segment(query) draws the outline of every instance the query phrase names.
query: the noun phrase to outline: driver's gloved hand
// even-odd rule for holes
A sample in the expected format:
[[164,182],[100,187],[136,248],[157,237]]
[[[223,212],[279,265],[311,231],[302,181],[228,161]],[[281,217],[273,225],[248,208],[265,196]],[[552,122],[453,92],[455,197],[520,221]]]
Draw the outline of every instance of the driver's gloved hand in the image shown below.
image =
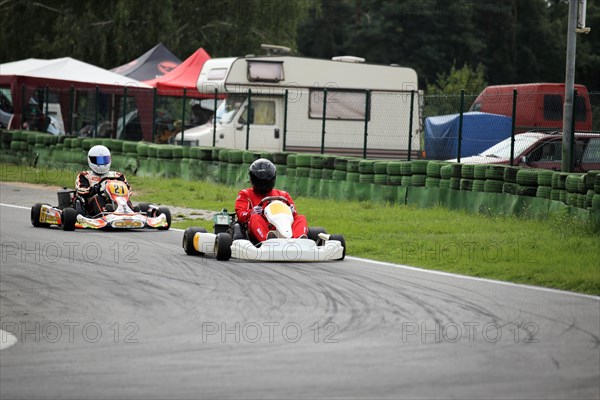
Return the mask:
[[263,208],[260,206],[254,206],[252,210],[252,214],[255,214],[262,215],[263,212]]
[[101,190],[101,186],[98,182],[97,184],[93,185],[91,189],[91,193],[94,194],[99,194]]

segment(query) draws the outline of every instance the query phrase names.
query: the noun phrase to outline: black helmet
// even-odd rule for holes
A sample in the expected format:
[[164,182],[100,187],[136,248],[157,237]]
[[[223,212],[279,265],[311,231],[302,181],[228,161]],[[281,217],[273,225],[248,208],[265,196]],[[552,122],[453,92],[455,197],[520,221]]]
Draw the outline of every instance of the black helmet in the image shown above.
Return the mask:
[[254,189],[258,194],[265,195],[269,193],[274,188],[276,177],[276,166],[268,159],[261,158],[254,161],[249,168],[249,174],[250,180]]

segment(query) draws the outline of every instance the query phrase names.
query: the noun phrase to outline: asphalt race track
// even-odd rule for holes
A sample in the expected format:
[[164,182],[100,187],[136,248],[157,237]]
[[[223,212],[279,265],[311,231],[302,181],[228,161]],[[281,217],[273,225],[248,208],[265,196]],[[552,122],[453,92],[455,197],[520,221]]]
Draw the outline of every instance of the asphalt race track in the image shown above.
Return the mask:
[[[600,398],[600,298],[461,277],[351,258],[342,262],[281,264],[277,263],[226,262],[187,256],[181,248],[182,231],[76,232],[31,227],[28,208],[7,205],[31,206],[35,201],[57,202],[52,191],[0,183],[0,240],[1,244],[0,315],[3,347],[0,353],[0,398],[509,398]],[[17,339],[11,347],[8,338]]]

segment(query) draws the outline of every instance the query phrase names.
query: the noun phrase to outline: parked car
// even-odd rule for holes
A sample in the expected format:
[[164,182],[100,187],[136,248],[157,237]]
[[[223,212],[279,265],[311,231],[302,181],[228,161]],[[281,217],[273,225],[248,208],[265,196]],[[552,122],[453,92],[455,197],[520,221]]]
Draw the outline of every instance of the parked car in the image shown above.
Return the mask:
[[[547,133],[539,132],[527,132],[515,136],[514,155],[513,165],[525,167],[557,170],[561,170],[562,154],[562,132]],[[573,150],[574,172],[585,172],[591,170],[600,170],[600,134],[580,133],[575,133],[575,141]],[[460,162],[466,164],[509,164],[510,160],[511,138],[507,138],[476,156],[461,158]],[[458,161],[454,159],[448,161]]]

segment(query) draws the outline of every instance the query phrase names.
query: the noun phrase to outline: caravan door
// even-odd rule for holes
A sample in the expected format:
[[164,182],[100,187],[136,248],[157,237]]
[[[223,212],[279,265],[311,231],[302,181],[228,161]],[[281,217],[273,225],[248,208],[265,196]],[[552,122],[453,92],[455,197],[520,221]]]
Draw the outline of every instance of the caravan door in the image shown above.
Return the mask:
[[[247,148],[251,150],[281,151],[283,146],[283,98],[278,96],[260,97],[251,97],[251,108],[253,108],[248,119],[248,100],[244,103],[243,110],[236,124],[236,129],[235,148],[246,148],[246,142],[248,142]],[[248,133],[248,122],[250,123],[249,136]]]

